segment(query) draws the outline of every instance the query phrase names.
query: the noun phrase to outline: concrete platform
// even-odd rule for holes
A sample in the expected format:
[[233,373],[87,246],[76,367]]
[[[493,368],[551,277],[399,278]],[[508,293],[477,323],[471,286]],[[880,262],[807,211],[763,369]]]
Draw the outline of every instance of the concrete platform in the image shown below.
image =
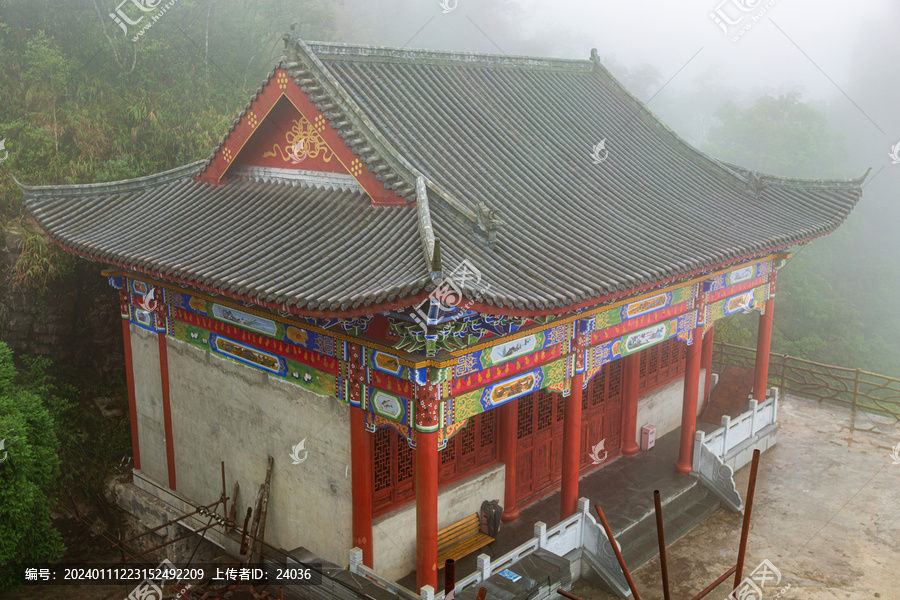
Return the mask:
[[[793,600],[859,600],[900,598],[900,466],[892,461],[892,450],[900,441],[900,421],[790,396],[779,400],[779,443],[761,457],[746,563],[749,573],[766,558],[780,571],[781,581],[764,589],[764,599],[774,598],[789,585],[782,598]],[[742,517],[721,508],[667,549],[673,598],[691,598],[735,562]],[[655,557],[633,573],[640,595],[645,600],[662,600],[659,561]],[[613,596],[580,579],[572,592],[586,600],[612,600]],[[745,495],[749,472],[747,466],[736,474],[737,489]],[[731,593],[731,580],[710,593],[709,598],[724,599]]]

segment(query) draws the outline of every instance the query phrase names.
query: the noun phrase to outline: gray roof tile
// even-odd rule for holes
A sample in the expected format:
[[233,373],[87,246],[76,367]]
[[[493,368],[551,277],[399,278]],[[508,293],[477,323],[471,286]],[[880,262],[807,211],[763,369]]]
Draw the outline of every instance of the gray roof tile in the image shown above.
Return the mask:
[[[419,293],[429,285],[428,243],[440,242],[444,273],[467,259],[484,274],[484,301],[497,307],[555,311],[769,253],[834,230],[861,197],[861,180],[798,180],[761,175],[711,159],[681,140],[613,79],[594,56],[584,62],[309,43],[288,37],[284,66],[332,119],[331,124],[385,185],[415,201],[417,178],[425,182],[429,214],[418,214],[414,207],[373,208],[359,185],[346,176],[320,173],[289,174],[279,169],[250,168],[222,187],[194,181],[202,163],[127,182],[81,186],[23,187],[25,204],[45,230],[66,247],[100,260],[263,301],[311,310],[341,311]],[[589,154],[604,139],[609,158],[595,165]]]

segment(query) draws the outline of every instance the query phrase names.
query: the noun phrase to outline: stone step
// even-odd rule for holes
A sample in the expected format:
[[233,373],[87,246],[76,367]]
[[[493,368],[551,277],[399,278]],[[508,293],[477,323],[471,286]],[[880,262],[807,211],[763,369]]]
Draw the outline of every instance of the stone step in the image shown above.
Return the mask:
[[[714,513],[720,506],[720,500],[697,481],[698,483],[662,505],[664,530],[667,546],[685,534],[692,528]],[[616,537],[622,548],[622,553],[629,570],[634,570],[658,554],[658,541],[654,511],[651,511]]]

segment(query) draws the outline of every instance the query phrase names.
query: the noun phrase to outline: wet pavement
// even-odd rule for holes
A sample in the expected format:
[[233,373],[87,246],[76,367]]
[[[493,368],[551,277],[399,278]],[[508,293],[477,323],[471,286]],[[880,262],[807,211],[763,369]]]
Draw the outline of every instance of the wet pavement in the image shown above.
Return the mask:
[[[761,595],[746,595],[746,599],[769,600],[779,597],[788,600],[858,600],[875,598],[900,599],[900,464],[893,464],[892,449],[900,444],[900,424],[896,420],[792,397],[780,400],[778,420],[781,426],[777,445],[761,457],[746,560],[745,577],[766,559],[779,571],[780,581],[768,580]],[[690,599],[735,563],[742,517],[722,509],[667,548],[672,598]],[[642,600],[661,600],[663,596],[658,556],[637,569],[633,574]],[[581,580],[573,586],[573,593],[587,600],[608,600],[614,597]],[[706,597],[717,600],[727,599],[732,590],[733,579],[729,579]],[[736,476],[738,490],[745,496],[750,466],[746,466]]]

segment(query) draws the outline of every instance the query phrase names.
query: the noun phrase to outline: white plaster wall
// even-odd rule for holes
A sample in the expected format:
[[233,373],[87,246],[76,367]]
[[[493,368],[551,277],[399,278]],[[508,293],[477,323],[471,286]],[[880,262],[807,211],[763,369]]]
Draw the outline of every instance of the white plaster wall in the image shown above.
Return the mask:
[[[637,422],[635,438],[640,446],[641,434],[641,428],[646,424],[652,424],[656,426],[656,435],[657,439],[681,426],[682,411],[684,390],[684,379],[681,377],[640,397],[638,401]],[[705,383],[705,369],[700,370],[700,390],[698,394],[698,415],[701,407]]]
[[[220,461],[225,460],[227,493],[231,497],[235,480],[240,484],[236,513],[241,522],[248,507],[254,505],[259,486],[264,482],[268,454],[274,457],[265,534],[265,542],[290,550],[301,545],[336,564],[346,564],[351,546],[352,528],[349,427],[349,408],[330,397],[319,396],[257,370],[222,358],[168,338],[169,377],[178,492],[194,502],[206,504],[217,500],[222,492]],[[307,453],[306,461],[294,466],[289,456],[293,446],[304,440]],[[148,363],[140,369],[155,371],[159,366]],[[147,401],[139,393],[138,405]],[[164,474],[165,452],[161,456]]]
[[141,475],[163,484],[168,481],[162,401],[158,338],[157,334],[131,324],[130,331],[134,376],[139,447],[141,462]]
[[[373,527],[373,567],[379,575],[395,581],[402,578],[415,569],[416,555],[416,518],[415,503],[412,502],[375,520]],[[441,489],[438,498],[438,529],[442,528],[480,511],[481,503],[485,500],[503,499],[505,479],[505,465],[501,462]]]

